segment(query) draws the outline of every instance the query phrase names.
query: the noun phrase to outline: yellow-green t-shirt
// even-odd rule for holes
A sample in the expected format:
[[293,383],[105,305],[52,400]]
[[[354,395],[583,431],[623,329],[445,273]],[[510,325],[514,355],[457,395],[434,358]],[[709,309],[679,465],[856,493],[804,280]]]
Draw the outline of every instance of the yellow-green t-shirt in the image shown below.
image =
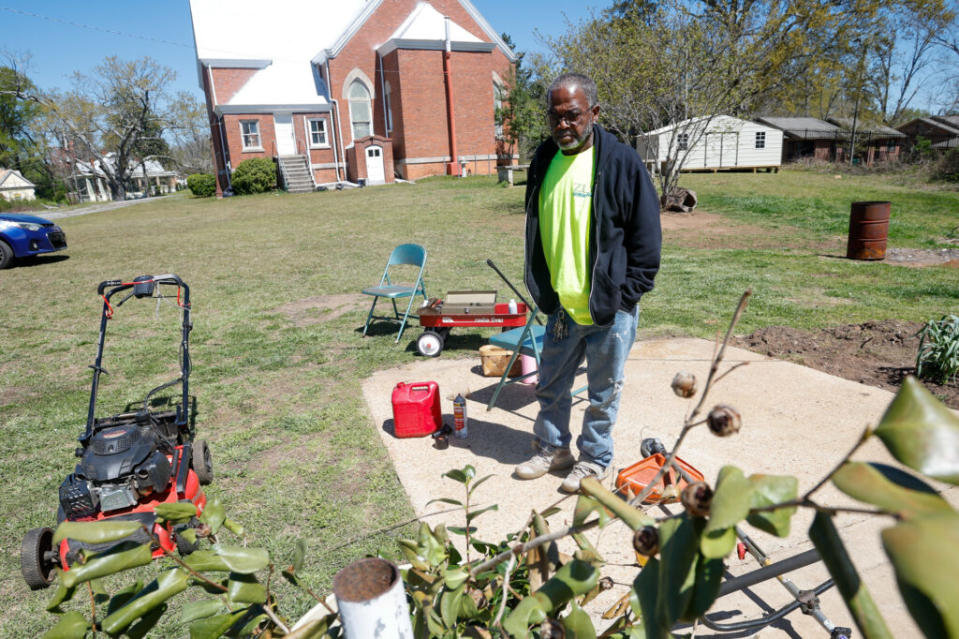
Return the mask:
[[589,247],[594,159],[594,146],[586,151],[571,156],[558,152],[550,163],[539,192],[539,224],[546,261],[551,275],[551,284],[558,295],[561,305],[575,322],[584,326],[593,324],[589,311],[590,282],[589,277]]

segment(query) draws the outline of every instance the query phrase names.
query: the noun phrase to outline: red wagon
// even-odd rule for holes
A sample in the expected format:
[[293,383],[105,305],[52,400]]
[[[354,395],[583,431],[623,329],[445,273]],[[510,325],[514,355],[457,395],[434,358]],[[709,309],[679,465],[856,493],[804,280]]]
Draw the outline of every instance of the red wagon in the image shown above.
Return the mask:
[[450,291],[444,300],[433,300],[418,311],[419,319],[424,331],[417,340],[416,345],[418,352],[424,356],[435,357],[442,352],[446,338],[453,327],[495,327],[505,329],[524,326],[527,320],[527,305],[521,302],[496,303],[496,291]]

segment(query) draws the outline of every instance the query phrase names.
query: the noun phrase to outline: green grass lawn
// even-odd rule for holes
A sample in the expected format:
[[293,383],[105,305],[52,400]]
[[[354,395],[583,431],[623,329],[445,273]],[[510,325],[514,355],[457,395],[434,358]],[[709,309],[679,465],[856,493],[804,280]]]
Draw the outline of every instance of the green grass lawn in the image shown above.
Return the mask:
[[[76,462],[72,454],[85,420],[101,303],[94,290],[101,280],[175,271],[191,286],[193,299],[192,389],[197,398],[199,434],[211,442],[217,477],[209,492],[224,498],[233,517],[247,527],[250,544],[268,547],[279,565],[289,560],[296,537],[306,538],[310,551],[304,571],[308,585],[324,592],[338,568],[378,548],[393,555],[397,531],[370,535],[412,515],[362,398],[361,382],[373,372],[412,361],[416,326],[395,346],[391,327],[384,325],[364,339],[361,335],[368,305],[359,290],[377,281],[392,246],[402,242],[419,242],[430,251],[425,280],[431,296],[458,289],[499,289],[501,301],[514,296],[484,262],[490,257],[520,286],[522,265],[523,189],[498,186],[493,178],[435,178],[415,184],[300,195],[272,194],[216,200],[174,196],[116,210],[60,220],[69,240],[68,259],[52,257],[0,272],[0,420],[6,449],[0,466],[0,599],[7,602],[0,637],[34,637],[55,620],[42,610],[50,592],[29,593],[18,572],[19,542],[28,528],[55,523],[57,487]],[[889,245],[930,248],[957,236],[959,193],[896,185],[887,179],[786,171],[774,175],[708,174],[685,176],[681,183],[699,192],[702,208],[720,215],[727,234],[666,233],[662,268],[655,291],[643,300],[641,335],[679,334],[712,337],[724,326],[740,293],[749,286],[755,291],[739,332],[778,323],[808,328],[886,318],[922,321],[959,309],[958,271],[946,267],[912,268],[842,259],[850,201],[887,198],[894,203]],[[138,399],[151,387],[176,375],[176,315],[173,305],[129,304],[110,323],[101,399],[105,409]],[[455,330],[442,357],[473,358],[484,337],[478,329]],[[280,586],[283,611],[294,617],[310,606],[310,601]],[[158,636],[174,636],[169,624]]]

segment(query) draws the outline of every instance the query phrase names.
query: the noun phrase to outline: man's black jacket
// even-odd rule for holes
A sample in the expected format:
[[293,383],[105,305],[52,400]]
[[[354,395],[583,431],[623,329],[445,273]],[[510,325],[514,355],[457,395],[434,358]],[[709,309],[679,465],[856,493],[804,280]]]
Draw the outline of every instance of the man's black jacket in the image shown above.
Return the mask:
[[[631,312],[644,293],[652,289],[660,264],[661,241],[660,210],[658,196],[646,170],[634,149],[622,143],[598,125],[593,126],[593,144],[595,151],[594,178],[589,246],[590,283],[589,308],[594,325],[605,326],[611,325],[618,309]],[[525,283],[534,301],[544,313],[551,314],[560,308],[559,298],[552,285],[541,239],[538,208],[540,187],[551,161],[559,149],[551,138],[537,149],[529,169],[525,200],[526,204]]]

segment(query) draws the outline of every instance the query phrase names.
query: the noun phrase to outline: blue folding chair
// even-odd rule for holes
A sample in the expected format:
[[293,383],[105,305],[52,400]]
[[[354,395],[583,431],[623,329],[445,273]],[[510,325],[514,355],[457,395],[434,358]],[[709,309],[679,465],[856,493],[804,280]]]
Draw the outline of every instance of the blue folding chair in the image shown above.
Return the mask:
[[[422,246],[415,244],[402,244],[394,248],[378,285],[363,289],[362,294],[373,296],[373,300],[363,332],[365,337],[373,319],[400,321],[400,326],[395,341],[399,341],[406,326],[416,295],[421,295],[425,301],[427,297],[423,280],[423,272],[427,257],[427,252]],[[394,278],[396,274],[396,267],[405,265],[418,267],[416,278],[412,285],[398,284],[392,281],[390,273],[392,267]],[[377,302],[381,298],[386,298],[391,301],[394,312],[393,316],[375,316],[374,312]],[[396,299],[410,298],[405,311],[401,316],[397,307]]]
[[[538,373],[545,330],[544,326],[534,323],[537,315],[538,309],[534,306],[525,325],[492,335],[488,340],[490,344],[513,352],[511,357],[495,389],[487,407],[487,412],[493,408],[502,389],[507,384],[523,380]],[[521,354],[536,358],[536,370],[513,378],[507,377],[516,360]]]
[[[534,323],[539,309],[534,306],[531,310],[530,316],[525,326],[514,328],[504,332],[492,335],[488,340],[490,344],[513,352],[513,353],[487,406],[487,412],[493,408],[502,389],[506,384],[516,382],[538,374],[540,364],[545,332],[545,326]],[[515,361],[521,355],[526,355],[534,358],[536,362],[536,370],[513,378],[508,377]],[[571,390],[571,396],[575,398],[588,389],[587,385]]]

